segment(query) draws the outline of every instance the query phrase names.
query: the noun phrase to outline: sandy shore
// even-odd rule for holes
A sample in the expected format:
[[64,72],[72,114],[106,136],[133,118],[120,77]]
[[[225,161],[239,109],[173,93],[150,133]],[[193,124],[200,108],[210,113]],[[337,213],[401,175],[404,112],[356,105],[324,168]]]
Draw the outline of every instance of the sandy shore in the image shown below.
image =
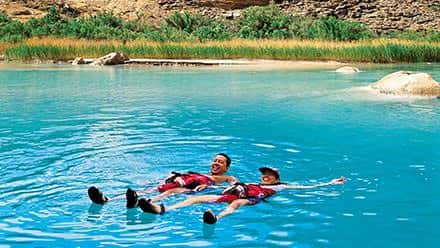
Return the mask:
[[[296,69],[300,70],[307,69],[335,69],[348,64],[334,61],[292,61],[270,60],[263,60],[257,59],[253,60],[245,59],[227,59],[223,60],[203,59],[131,59],[122,64],[116,66],[166,66],[189,67],[223,68],[234,69],[274,70],[281,69]],[[28,63],[9,61],[11,62],[3,61],[0,64],[0,68],[7,68],[29,66],[37,66],[46,65],[50,66],[58,64],[68,65],[72,61],[32,61]],[[91,67],[90,63],[91,63],[96,59],[88,58],[84,59],[87,64],[78,66],[82,67]],[[114,67],[109,65],[104,67]],[[94,67],[99,68],[99,66],[95,66]]]
[[307,69],[335,69],[345,65],[347,65],[343,63],[334,61],[291,61],[269,60],[237,60],[234,62],[244,62],[241,64],[232,64],[238,68],[250,68],[266,70],[281,69],[302,69],[300,70]]
[[[270,60],[262,60],[258,59],[254,60],[244,59],[227,59],[223,60],[203,59],[131,59],[124,64],[137,65],[169,66],[216,66],[238,68],[270,69],[335,69],[346,64],[334,61],[292,61]],[[90,63],[95,59],[86,59],[86,63]]]

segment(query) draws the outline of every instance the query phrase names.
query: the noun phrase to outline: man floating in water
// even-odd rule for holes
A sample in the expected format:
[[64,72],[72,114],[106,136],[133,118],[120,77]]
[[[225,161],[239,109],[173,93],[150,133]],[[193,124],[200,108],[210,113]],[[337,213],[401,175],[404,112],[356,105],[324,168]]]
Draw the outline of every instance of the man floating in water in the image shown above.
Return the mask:
[[262,172],[261,179],[261,183],[257,184],[249,183],[237,183],[223,191],[222,195],[207,195],[195,196],[183,201],[169,207],[165,207],[163,204],[159,205],[154,203],[151,199],[147,199],[143,198],[139,200],[139,207],[145,212],[156,214],[162,214],[166,211],[172,210],[199,203],[227,203],[229,204],[225,210],[216,215],[210,210],[206,211],[203,216],[204,223],[213,224],[217,222],[217,220],[232,213],[241,206],[248,205],[253,205],[273,195],[278,191],[285,189],[308,189],[331,185],[342,184],[346,181],[344,177],[337,178],[325,183],[307,186],[299,185],[291,185],[280,182],[280,174],[276,169],[268,167],[262,167],[258,169]]
[[[187,193],[193,191],[201,191],[206,189],[210,186],[220,183],[227,182],[231,184],[238,182],[236,178],[232,176],[225,175],[229,168],[232,161],[226,153],[216,154],[211,164],[211,174],[203,174],[194,172],[182,173],[184,174],[173,172],[173,175],[165,180],[165,183],[153,189],[149,189],[139,193],[151,193],[157,190],[160,194],[149,200],[154,201],[161,200],[173,194]],[[133,208],[138,206],[138,193],[128,188],[125,195],[119,195],[112,198],[105,196],[97,187],[93,186],[88,189],[88,194],[91,201],[97,204],[103,204],[109,201],[119,199],[127,198],[127,208]]]

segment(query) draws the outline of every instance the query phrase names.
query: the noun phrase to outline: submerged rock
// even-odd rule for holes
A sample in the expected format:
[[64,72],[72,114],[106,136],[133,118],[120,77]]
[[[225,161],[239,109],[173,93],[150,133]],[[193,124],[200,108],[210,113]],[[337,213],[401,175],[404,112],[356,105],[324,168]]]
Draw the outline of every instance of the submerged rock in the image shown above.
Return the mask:
[[433,96],[440,97],[440,84],[434,80],[430,74],[426,73],[416,73],[403,71],[399,71],[394,73],[387,75],[377,82],[369,85],[373,89],[377,90],[381,93],[397,95],[403,95],[426,96]]
[[357,73],[361,71],[358,68],[349,66],[345,66],[343,67],[342,67],[336,70],[336,72],[341,73],[347,73],[345,74],[352,73]]
[[113,65],[124,64],[125,62],[125,61],[129,60],[128,56],[125,55],[125,54],[118,52],[114,52],[99,58],[94,61],[94,62],[90,64],[96,66],[109,65]]
[[74,59],[72,63],[72,65],[79,65],[86,64],[86,62],[82,57],[78,57]]

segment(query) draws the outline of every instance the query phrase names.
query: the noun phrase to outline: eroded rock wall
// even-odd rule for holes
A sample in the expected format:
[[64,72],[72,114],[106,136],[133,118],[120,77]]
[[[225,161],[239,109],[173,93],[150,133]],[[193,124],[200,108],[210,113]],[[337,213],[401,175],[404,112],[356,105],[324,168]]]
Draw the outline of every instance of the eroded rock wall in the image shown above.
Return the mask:
[[184,10],[195,13],[199,13],[211,17],[217,16],[221,17],[228,16],[228,12],[232,10],[238,11],[249,6],[260,5],[276,4],[289,13],[300,16],[334,16],[359,22],[380,33],[396,30],[440,30],[440,0],[419,0],[413,1],[391,0],[280,0],[273,1],[269,0],[96,0],[92,1],[86,0],[0,0],[0,10],[4,11],[18,19],[26,20],[33,16],[39,17],[45,14],[49,6],[54,5],[58,6],[66,15],[75,16],[93,15],[100,11],[111,11],[115,14],[125,19],[138,20],[155,25],[161,24],[162,20],[174,11]]
[[317,0],[313,1],[305,1],[294,0],[283,2],[282,7],[287,11],[298,15],[309,16],[335,16],[342,19],[348,19],[362,23],[374,30],[381,32],[387,32],[391,30],[404,30],[408,29],[417,30],[440,30],[440,0],[434,0],[403,1],[399,0],[356,0],[322,1]]

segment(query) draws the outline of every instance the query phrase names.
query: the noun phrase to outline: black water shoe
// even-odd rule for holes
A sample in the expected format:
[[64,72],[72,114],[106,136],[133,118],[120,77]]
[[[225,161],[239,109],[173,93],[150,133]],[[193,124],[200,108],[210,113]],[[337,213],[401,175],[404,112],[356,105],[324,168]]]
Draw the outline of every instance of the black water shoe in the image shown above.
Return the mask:
[[157,210],[151,200],[152,199],[147,199],[143,198],[139,200],[139,203],[138,203],[143,212],[151,213],[155,214],[159,214],[161,215],[165,212],[165,208],[163,204],[160,204],[160,210]]
[[217,218],[214,213],[210,210],[209,210],[205,212],[204,211],[203,219],[204,223],[209,224],[213,224],[217,222]]
[[91,186],[88,190],[88,195],[90,199],[93,203],[99,204],[103,204],[109,200],[106,196],[104,196],[102,192],[96,187],[95,186]]
[[138,197],[137,192],[129,188],[128,188],[126,192],[126,201],[127,199],[126,207],[129,208],[134,208],[138,206]]

